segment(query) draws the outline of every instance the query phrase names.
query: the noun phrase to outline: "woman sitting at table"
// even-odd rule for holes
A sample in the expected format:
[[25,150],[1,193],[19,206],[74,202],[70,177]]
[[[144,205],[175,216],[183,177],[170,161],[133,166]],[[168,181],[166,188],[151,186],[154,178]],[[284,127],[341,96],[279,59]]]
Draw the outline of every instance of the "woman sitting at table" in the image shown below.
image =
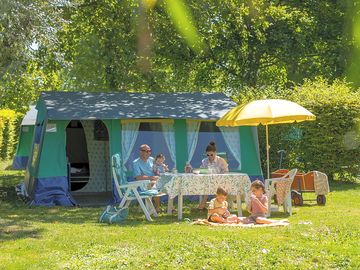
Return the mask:
[[[203,159],[200,168],[207,168],[212,171],[210,172],[220,174],[228,172],[228,165],[225,159],[222,158],[216,155],[216,145],[214,141],[210,141],[206,149],[207,158]],[[208,196],[204,195],[198,207],[199,210],[204,210]]]

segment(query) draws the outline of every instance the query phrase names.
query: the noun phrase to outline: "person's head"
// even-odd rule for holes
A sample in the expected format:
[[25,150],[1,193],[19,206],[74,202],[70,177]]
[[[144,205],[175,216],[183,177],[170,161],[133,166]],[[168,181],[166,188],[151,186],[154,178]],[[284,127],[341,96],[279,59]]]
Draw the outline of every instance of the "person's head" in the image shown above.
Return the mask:
[[251,191],[255,196],[259,196],[259,197],[265,193],[265,187],[262,181],[258,180],[254,180],[256,181],[252,182],[251,187]]
[[161,154],[156,155],[155,159],[155,163],[159,165],[163,164],[165,161],[165,157],[164,155],[160,153]]
[[221,203],[225,201],[228,194],[223,188],[219,187],[218,188],[216,192],[216,197],[217,201],[221,202]]
[[140,158],[143,159],[147,160],[150,157],[151,153],[151,148],[146,144],[142,144],[140,147]]
[[216,146],[214,141],[210,141],[207,147],[206,148],[206,153],[209,160],[210,161],[214,161],[214,160],[216,156]]

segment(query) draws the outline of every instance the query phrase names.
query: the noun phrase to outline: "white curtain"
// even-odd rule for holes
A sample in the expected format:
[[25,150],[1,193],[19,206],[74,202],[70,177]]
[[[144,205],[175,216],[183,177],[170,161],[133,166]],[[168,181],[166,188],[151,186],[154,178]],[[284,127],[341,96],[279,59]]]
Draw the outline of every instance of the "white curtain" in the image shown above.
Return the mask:
[[173,124],[165,123],[161,123],[162,127],[162,131],[165,139],[165,141],[169,150],[171,159],[174,163],[174,164],[176,168],[176,153],[175,138],[175,134]]
[[137,138],[139,130],[140,123],[138,122],[131,122],[127,123],[123,123],[122,126],[122,152],[123,164],[125,170],[125,165],[128,160],[130,156]]
[[220,130],[224,138],[226,144],[228,148],[231,152],[234,157],[239,164],[238,168],[236,169],[241,170],[241,161],[240,142],[240,132],[239,127],[220,127]]
[[198,139],[198,135],[200,127],[201,122],[199,121],[187,121],[187,141],[188,159],[189,163],[191,161],[195,151],[197,144]]

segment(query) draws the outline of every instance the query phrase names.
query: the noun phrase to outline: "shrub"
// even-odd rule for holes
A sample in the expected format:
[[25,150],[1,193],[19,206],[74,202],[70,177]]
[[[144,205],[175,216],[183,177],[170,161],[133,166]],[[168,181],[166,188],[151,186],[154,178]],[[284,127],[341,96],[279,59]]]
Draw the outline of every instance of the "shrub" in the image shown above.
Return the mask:
[[18,136],[20,122],[22,118],[22,115],[12,110],[6,109],[2,109],[0,112],[0,160],[6,160],[12,158],[15,152],[16,148],[16,144]]
[[[257,90],[253,89],[242,94],[238,99],[245,103],[253,99],[275,98],[291,100],[303,106],[317,116],[317,120],[298,123],[273,125],[269,126],[270,162],[271,171],[278,168],[279,155],[277,151],[283,148],[286,152],[286,158],[282,164],[282,168],[297,168],[303,171],[318,170],[328,174],[330,179],[337,178],[347,180],[352,177],[356,177],[359,172],[360,158],[360,91],[355,92],[345,81],[336,80],[331,85],[320,77],[314,81],[306,81],[300,86],[295,86],[292,90],[284,91],[278,91],[274,88],[266,88]],[[259,135],[260,151],[264,173],[266,173],[266,155],[265,126],[258,126]]]
[[324,79],[319,79],[314,82],[307,81],[301,86],[296,87],[290,97],[290,99],[302,105],[317,116],[317,121],[300,123],[299,125],[303,131],[303,137],[295,146],[297,152],[304,158],[306,169],[324,171],[332,177],[338,175],[342,178],[348,175],[355,176],[359,173],[360,157],[360,134],[359,130],[360,118],[360,92],[356,92],[351,89],[350,85],[342,81],[336,81],[329,85]]

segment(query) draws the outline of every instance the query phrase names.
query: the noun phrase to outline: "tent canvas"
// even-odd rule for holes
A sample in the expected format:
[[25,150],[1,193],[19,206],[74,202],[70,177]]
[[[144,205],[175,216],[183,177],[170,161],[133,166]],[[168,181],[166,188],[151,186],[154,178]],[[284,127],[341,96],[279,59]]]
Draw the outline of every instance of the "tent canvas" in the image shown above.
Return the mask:
[[[257,133],[256,127],[238,127],[229,132],[235,132],[237,137],[225,136],[228,131],[212,130],[217,120],[227,111],[236,105],[232,100],[221,93],[97,93],[75,92],[42,92],[36,106],[38,110],[31,153],[26,172],[25,183],[26,190],[34,205],[76,205],[75,197],[89,192],[94,199],[110,194],[109,199],[117,200],[110,168],[110,156],[119,152],[127,162],[123,174],[131,178],[131,162],[138,154],[138,145],[151,142],[154,154],[165,151],[168,163],[182,173],[189,158],[190,145],[189,134],[194,123],[198,123],[199,131],[194,133],[198,143],[192,146],[194,167],[199,166],[199,157],[203,150],[202,142],[214,137],[233,160],[229,169],[246,173],[252,178],[262,178],[259,156]],[[229,152],[229,140],[240,149]],[[74,191],[75,182],[81,186]]]
[[34,126],[36,121],[37,113],[35,106],[31,105],[29,111],[25,115],[21,123],[19,135],[19,138],[15,155],[12,165],[13,169],[21,170],[26,169],[30,152],[31,152],[31,148],[33,137],[34,130]]

